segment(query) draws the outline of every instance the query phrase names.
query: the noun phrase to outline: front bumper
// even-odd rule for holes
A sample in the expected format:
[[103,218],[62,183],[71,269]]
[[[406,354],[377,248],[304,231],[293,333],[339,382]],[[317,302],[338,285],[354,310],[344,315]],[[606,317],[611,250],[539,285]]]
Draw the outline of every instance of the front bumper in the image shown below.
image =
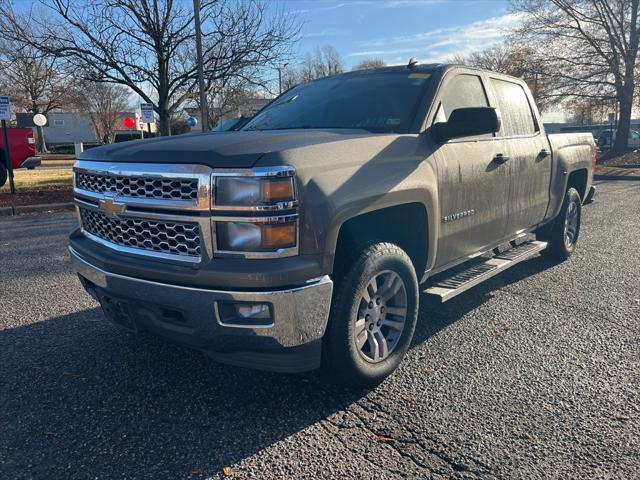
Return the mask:
[[[173,285],[111,273],[88,263],[74,248],[69,248],[73,264],[86,290],[100,302],[108,318],[115,323],[130,329],[145,330],[164,336],[175,342],[203,350],[222,362],[246,367],[285,372],[297,372],[315,369],[320,365],[320,344],[327,324],[333,284],[328,275],[296,288],[267,291],[240,291],[214,290]],[[218,302],[267,303],[272,311],[272,323],[265,326],[231,326],[220,321]]]
[[34,168],[41,165],[41,157],[37,156],[33,156],[25,159],[20,166],[20,168]]

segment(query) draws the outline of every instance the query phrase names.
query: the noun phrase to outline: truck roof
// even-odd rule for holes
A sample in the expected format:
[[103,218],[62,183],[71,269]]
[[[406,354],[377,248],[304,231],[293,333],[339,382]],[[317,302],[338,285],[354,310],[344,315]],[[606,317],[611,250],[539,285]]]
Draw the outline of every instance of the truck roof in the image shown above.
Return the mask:
[[521,78],[499,72],[486,69],[453,63],[430,63],[428,64],[416,64],[411,66],[407,65],[398,65],[356,70],[336,75],[336,76],[356,74],[375,73],[402,71],[429,72],[441,71],[442,72],[455,68],[460,68],[498,75],[502,77],[509,78],[519,82],[524,80]]

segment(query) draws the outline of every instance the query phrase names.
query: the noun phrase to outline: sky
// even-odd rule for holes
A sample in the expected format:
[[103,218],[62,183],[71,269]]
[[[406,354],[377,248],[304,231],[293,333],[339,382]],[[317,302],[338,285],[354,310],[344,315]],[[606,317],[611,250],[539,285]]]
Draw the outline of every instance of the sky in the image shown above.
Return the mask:
[[519,14],[510,13],[508,0],[282,0],[281,6],[288,14],[297,16],[302,23],[302,38],[298,46],[298,53],[300,58],[318,46],[333,45],[344,59],[347,69],[364,59],[379,58],[389,64],[405,64],[413,55],[422,63],[447,61],[457,54],[465,54],[494,45],[504,40],[504,31],[519,24]]

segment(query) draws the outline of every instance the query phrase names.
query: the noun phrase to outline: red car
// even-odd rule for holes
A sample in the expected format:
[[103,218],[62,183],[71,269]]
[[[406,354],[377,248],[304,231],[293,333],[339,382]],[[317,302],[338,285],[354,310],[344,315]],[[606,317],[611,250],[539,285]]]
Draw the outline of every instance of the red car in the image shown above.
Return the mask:
[[[41,164],[41,157],[36,155],[36,142],[31,128],[8,128],[9,151],[13,169],[24,168],[31,169]],[[6,183],[8,175],[5,160],[5,151],[6,147],[4,139],[4,135],[0,133],[0,188]]]

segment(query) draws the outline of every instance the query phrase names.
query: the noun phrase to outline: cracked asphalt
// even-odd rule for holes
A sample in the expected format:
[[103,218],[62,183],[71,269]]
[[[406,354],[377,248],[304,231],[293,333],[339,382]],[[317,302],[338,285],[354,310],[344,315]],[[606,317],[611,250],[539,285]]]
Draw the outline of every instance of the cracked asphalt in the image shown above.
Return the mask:
[[640,182],[599,182],[596,202],[585,208],[578,250],[569,261],[558,265],[541,258],[531,259],[440,307],[423,306],[414,343],[399,371],[373,391],[339,389],[322,383],[316,374],[285,376],[218,365],[203,355],[148,336],[135,336],[108,325],[70,270],[65,238],[75,219],[70,212],[0,219],[0,479],[168,478],[609,478],[640,479]]

